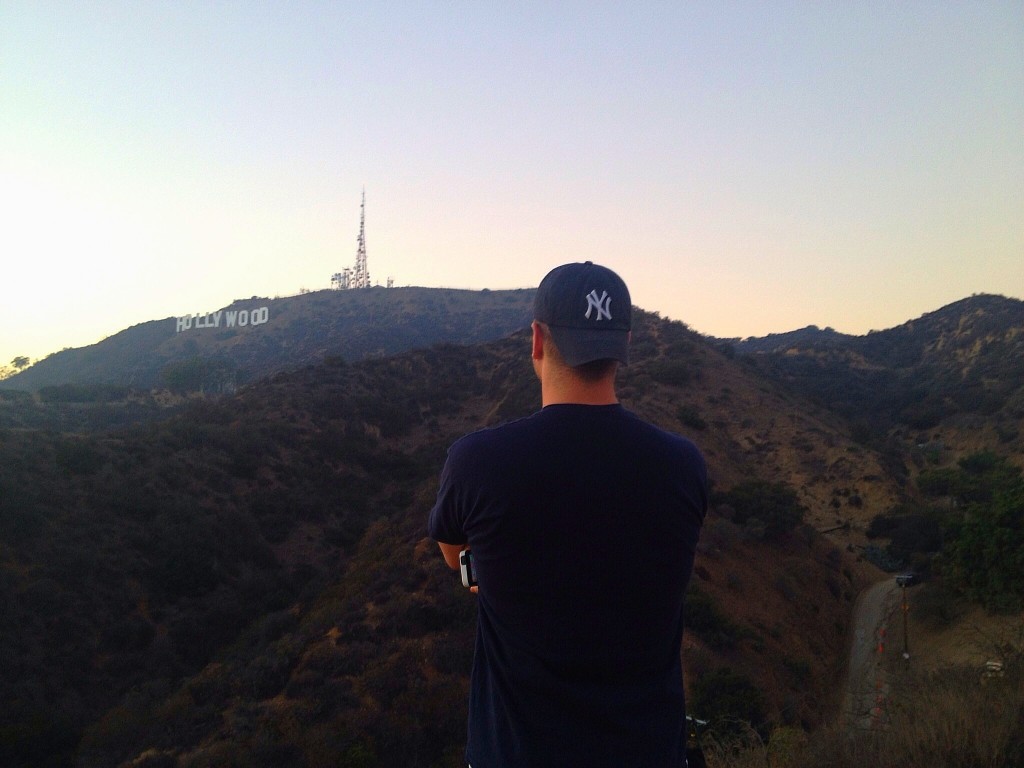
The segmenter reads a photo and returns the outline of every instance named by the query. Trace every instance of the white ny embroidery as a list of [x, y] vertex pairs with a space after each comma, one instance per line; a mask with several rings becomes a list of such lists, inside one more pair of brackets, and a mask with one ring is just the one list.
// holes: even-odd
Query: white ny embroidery
[[588, 307], [585, 315], [586, 319], [590, 319], [592, 310], [597, 309], [597, 314], [596, 321], [600, 321], [603, 318], [610, 320], [612, 319], [610, 308], [611, 297], [608, 296], [607, 291], [604, 291], [600, 297], [598, 297], [595, 289], [590, 292], [587, 296]]

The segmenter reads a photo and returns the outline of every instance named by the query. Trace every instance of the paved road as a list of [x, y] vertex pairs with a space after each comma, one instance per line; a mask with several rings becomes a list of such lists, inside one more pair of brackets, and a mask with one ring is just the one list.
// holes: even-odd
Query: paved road
[[889, 630], [889, 624], [895, 624], [899, 603], [898, 588], [894, 579], [887, 579], [872, 586], [859, 595], [854, 611], [854, 634], [850, 650], [845, 709], [850, 727], [870, 728], [878, 726], [884, 716], [885, 702], [889, 689], [881, 663], [884, 653], [899, 653], [897, 633]]

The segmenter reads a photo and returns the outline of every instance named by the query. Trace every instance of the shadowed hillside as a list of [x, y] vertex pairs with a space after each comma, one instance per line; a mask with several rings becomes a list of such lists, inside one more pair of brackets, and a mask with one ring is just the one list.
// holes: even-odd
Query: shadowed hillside
[[221, 310], [187, 318], [188, 328], [180, 329], [177, 317], [138, 324], [89, 347], [60, 351], [0, 383], [1, 388], [30, 390], [67, 385], [116, 385], [138, 389], [163, 388], [223, 392], [276, 371], [322, 361], [328, 355], [354, 360], [374, 355], [385, 355], [442, 342], [475, 343], [500, 338], [531, 323], [533, 290], [485, 291], [421, 288], [375, 288], [340, 291], [326, 290], [278, 299], [254, 298], [235, 301]]
[[[473, 598], [459, 585], [423, 532], [446, 447], [464, 432], [528, 414], [539, 402], [525, 331], [486, 344], [433, 346], [353, 362], [330, 354], [321, 362], [271, 374], [229, 396], [194, 400], [163, 421], [83, 434], [56, 430], [0, 429], [0, 702], [0, 765], [161, 766], [459, 765], [474, 626]], [[873, 520], [917, 492], [887, 456], [851, 439], [846, 419], [766, 374], [760, 365], [657, 315], [637, 311], [631, 365], [619, 372], [623, 404], [659, 425], [691, 436], [708, 456], [714, 495], [689, 594], [685, 660], [694, 714], [747, 720], [764, 733], [781, 724], [814, 730], [836, 711], [853, 598], [876, 573], [855, 558]], [[26, 407], [25, 395], [11, 395], [4, 407]]]
[[[339, 359], [262, 380], [229, 399], [196, 402], [178, 417], [118, 433], [85, 435], [0, 431], [0, 575], [5, 603], [0, 638], [5, 708], [0, 718], [0, 763], [62, 765], [75, 753], [81, 765], [116, 765], [153, 747], [185, 765], [240, 763], [287, 765], [319, 764], [331, 756], [373, 754], [379, 765], [407, 765], [411, 753], [442, 756], [462, 739], [473, 605], [422, 535], [446, 446], [465, 431], [534, 411], [538, 394], [524, 334], [478, 347], [441, 346], [352, 364]], [[726, 665], [763, 694], [762, 717], [812, 723], [829, 688], [845, 641], [845, 617], [860, 580], [841, 550], [798, 526], [776, 535], [725, 518], [711, 521], [695, 585], [691, 662], [711, 671]], [[706, 449], [718, 489], [753, 476], [799, 482], [810, 516], [844, 517], [830, 502], [880, 470], [825, 419], [745, 371], [680, 324], [639, 313], [632, 365], [622, 373], [625, 404], [669, 428], [689, 433]], [[804, 632], [808, 642], [794, 645], [787, 628], [798, 624], [810, 604], [827, 629]]]

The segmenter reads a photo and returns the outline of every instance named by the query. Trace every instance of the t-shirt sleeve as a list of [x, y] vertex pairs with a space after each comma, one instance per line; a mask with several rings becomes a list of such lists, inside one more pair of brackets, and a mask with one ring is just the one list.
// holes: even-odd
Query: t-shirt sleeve
[[469, 542], [464, 529], [464, 504], [460, 503], [462, 496], [459, 491], [458, 474], [458, 453], [454, 445], [449, 454], [441, 474], [440, 484], [435, 504], [428, 517], [428, 535], [436, 541], [448, 544], [460, 545]]

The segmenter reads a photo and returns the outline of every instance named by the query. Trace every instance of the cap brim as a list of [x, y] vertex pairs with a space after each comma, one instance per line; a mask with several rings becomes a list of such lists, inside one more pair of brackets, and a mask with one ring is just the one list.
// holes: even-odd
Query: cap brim
[[554, 326], [549, 326], [552, 337], [559, 352], [568, 366], [574, 367], [602, 359], [614, 359], [623, 364], [629, 364], [628, 348], [630, 332], [626, 330], [605, 330], [579, 329]]

